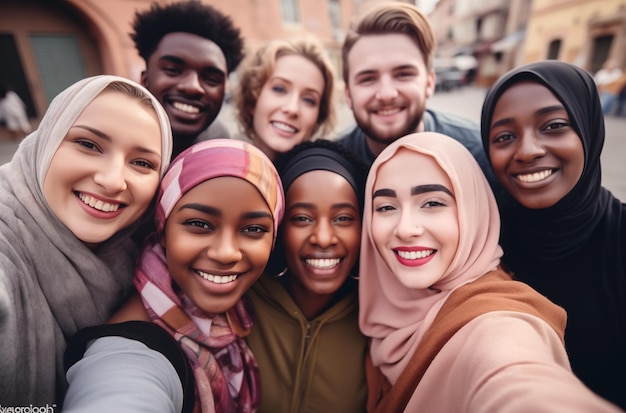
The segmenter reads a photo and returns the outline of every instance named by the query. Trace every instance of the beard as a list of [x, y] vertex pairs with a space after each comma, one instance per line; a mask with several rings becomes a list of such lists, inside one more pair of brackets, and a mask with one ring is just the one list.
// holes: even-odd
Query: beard
[[388, 145], [400, 138], [409, 134], [416, 132], [418, 127], [422, 120], [422, 116], [416, 116], [408, 123], [396, 130], [383, 130], [383, 128], [379, 128], [369, 122], [362, 122], [357, 118], [356, 122], [359, 127], [364, 133], [366, 137], [379, 144]]

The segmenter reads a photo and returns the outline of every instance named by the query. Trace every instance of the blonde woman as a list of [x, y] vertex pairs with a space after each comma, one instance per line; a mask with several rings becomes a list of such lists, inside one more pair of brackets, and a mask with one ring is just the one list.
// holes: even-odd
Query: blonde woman
[[334, 73], [332, 65], [321, 43], [312, 37], [293, 40], [275, 40], [260, 49], [243, 62], [239, 71], [240, 79], [235, 95], [235, 102], [238, 120], [246, 137], [272, 160], [304, 141], [310, 140], [317, 134], [324, 136], [331, 132], [335, 124]]

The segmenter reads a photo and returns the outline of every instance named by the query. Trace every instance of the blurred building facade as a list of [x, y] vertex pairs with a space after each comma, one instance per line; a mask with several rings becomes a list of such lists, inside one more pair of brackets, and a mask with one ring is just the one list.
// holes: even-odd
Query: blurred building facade
[[482, 1], [460, 0], [439, 0], [435, 8], [429, 15], [437, 40], [436, 54], [438, 58], [448, 58], [461, 55], [473, 55], [478, 61], [477, 85], [489, 86], [503, 73], [521, 64], [543, 59], [557, 59], [577, 64], [594, 74], [608, 58], [616, 59], [626, 70], [626, 0], [486, 0]]
[[[145, 65], [136, 52], [129, 36], [132, 20], [136, 11], [148, 9], [153, 2], [165, 4], [173, 0], [1, 0], [0, 5], [0, 54], [3, 58], [0, 67], [0, 82], [10, 84], [27, 103], [29, 115], [35, 119], [43, 114], [52, 98], [70, 84], [81, 78], [98, 74], [114, 74], [138, 80]], [[340, 73], [340, 48], [352, 18], [378, 0], [201, 0], [228, 14], [242, 31], [248, 49], [252, 49], [272, 39], [308, 35], [318, 36], [327, 48]]]

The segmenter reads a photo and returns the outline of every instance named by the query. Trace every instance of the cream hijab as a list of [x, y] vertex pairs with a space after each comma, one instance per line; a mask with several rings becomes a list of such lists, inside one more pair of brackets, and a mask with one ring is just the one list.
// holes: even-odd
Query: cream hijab
[[[389, 145], [377, 158], [370, 169], [366, 186], [360, 261], [359, 297], [360, 303], [359, 321], [362, 332], [371, 339], [370, 353], [373, 361], [393, 384], [406, 366], [426, 331], [452, 291], [461, 286], [477, 279], [498, 266], [503, 252], [498, 244], [500, 225], [499, 215], [496, 202], [488, 183], [476, 161], [464, 146], [448, 136], [436, 133], [426, 132], [408, 135]], [[442, 278], [428, 290], [408, 289], [398, 281], [378, 251], [372, 237], [372, 195], [377, 175], [382, 164], [393, 161], [393, 155], [401, 148], [409, 149], [417, 156], [433, 157], [449, 177], [457, 204], [459, 227], [459, 245], [452, 262]]]
[[11, 161], [0, 167], [0, 344], [0, 400], [3, 405], [52, 405], [62, 393], [65, 387], [62, 359], [67, 339], [81, 328], [106, 322], [112, 312], [126, 297], [131, 290], [136, 249], [129, 237], [139, 222], [119, 232], [92, 251], [58, 220], [48, 206], [43, 194], [43, 182], [53, 156], [69, 129], [87, 105], [111, 82], [122, 82], [145, 92], [151, 99], [160, 123], [162, 148], [162, 176], [169, 164], [172, 144], [169, 122], [166, 114], [156, 99], [145, 89], [135, 82], [116, 76], [96, 76], [79, 81], [58, 95], [51, 103], [38, 128], [23, 140]]

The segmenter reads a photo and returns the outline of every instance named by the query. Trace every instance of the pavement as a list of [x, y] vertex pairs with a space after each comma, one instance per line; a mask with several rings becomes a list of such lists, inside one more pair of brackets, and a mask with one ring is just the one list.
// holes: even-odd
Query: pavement
[[[601, 158], [602, 166], [603, 185], [608, 189], [619, 199], [626, 203], [626, 117], [614, 117], [610, 116], [605, 118], [606, 132], [606, 138]], [[455, 114], [471, 119], [479, 123], [482, 104], [486, 92], [485, 88], [469, 87], [448, 91], [438, 92], [428, 100], [427, 107]], [[8, 163], [20, 142], [10, 141], [5, 131], [0, 128], [0, 164]], [[338, 123], [334, 134], [338, 134], [354, 125], [354, 119], [350, 110], [345, 104], [341, 104], [338, 115]], [[234, 114], [232, 106], [228, 104], [223, 107], [219, 117], [229, 129], [232, 135], [236, 136], [240, 133]]]

